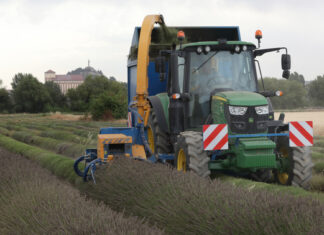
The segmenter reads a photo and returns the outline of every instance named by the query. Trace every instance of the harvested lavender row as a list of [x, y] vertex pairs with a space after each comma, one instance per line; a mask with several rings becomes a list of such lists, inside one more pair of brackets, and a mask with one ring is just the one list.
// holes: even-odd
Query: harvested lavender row
[[138, 219], [133, 217], [125, 218], [123, 214], [115, 212], [110, 209], [102, 203], [99, 203], [80, 196], [79, 191], [67, 184], [61, 181], [40, 166], [22, 157], [0, 149], [0, 162], [2, 167], [0, 177], [0, 234], [162, 234], [161, 230], [155, 227], [151, 227], [141, 219]]
[[258, 189], [238, 187], [228, 182], [222, 182], [218, 180], [207, 180], [190, 173], [184, 174], [171, 169], [163, 165], [156, 165], [123, 158], [114, 160], [108, 167], [101, 167], [96, 173], [97, 185], [89, 184], [85, 186], [84, 190], [93, 197], [103, 201], [113, 208], [120, 211], [124, 210], [130, 214], [148, 218], [170, 233], [183, 234], [208, 234], [212, 233], [223, 234], [272, 234], [276, 233], [283, 234], [320, 234], [324, 232], [324, 203], [309, 197], [296, 197], [282, 193], [273, 193]]

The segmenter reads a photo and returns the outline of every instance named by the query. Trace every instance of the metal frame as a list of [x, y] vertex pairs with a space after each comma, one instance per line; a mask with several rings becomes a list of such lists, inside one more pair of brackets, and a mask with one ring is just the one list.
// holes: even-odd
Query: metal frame
[[245, 138], [262, 137], [268, 137], [285, 136], [289, 136], [289, 133], [264, 133], [262, 134], [249, 134], [233, 135], [229, 135], [228, 138]]

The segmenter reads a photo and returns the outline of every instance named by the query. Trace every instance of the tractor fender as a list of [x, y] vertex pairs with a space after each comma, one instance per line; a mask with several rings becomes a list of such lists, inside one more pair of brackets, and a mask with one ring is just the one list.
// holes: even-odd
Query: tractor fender
[[164, 111], [162, 104], [162, 103], [159, 97], [155, 96], [152, 96], [148, 97], [148, 99], [150, 102], [152, 108], [153, 108], [157, 118], [160, 129], [165, 131], [165, 132], [169, 133], [169, 130], [168, 125]]

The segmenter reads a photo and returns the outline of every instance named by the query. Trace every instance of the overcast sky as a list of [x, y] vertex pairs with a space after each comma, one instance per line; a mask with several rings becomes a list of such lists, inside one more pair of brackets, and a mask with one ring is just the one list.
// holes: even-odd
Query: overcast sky
[[[232, 0], [186, 0], [180, 1], [162, 0], [158, 1], [146, 0], [4, 0], [0, 0], [0, 78], [8, 89], [15, 73], [31, 73], [44, 83], [44, 72], [51, 68], [58, 74], [64, 74], [76, 68], [87, 66], [88, 58], [93, 68], [102, 70], [106, 76], [113, 76], [122, 81], [127, 81], [127, 57], [135, 25], [140, 26], [145, 15], [150, 14], [163, 14], [167, 25], [172, 26], [240, 26], [242, 40], [256, 43], [254, 35], [256, 29], [261, 29], [263, 33], [262, 48], [283, 46], [287, 47], [292, 57], [292, 70], [304, 75], [306, 80], [311, 80], [324, 73], [324, 62], [323, 58], [324, 46], [324, 2], [312, 0], [307, 1], [291, 0], [249, 0], [236, 1]], [[260, 60], [264, 76], [281, 77], [280, 54], [265, 54]]]

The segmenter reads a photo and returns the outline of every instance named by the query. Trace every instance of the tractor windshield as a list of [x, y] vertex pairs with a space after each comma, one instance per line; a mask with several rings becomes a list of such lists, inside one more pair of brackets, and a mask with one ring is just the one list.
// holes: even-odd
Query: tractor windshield
[[190, 74], [190, 90], [193, 91], [197, 89], [203, 91], [201, 92], [210, 94], [214, 89], [218, 89], [244, 91], [256, 91], [256, 87], [255, 76], [252, 67], [252, 56], [250, 52], [242, 52], [239, 54], [235, 53], [233, 54], [229, 51], [218, 51], [207, 54], [208, 55], [202, 54], [198, 55], [197, 53], [191, 51], [190, 66], [191, 71]]
[[[209, 105], [210, 96], [220, 91], [247, 91], [256, 92], [256, 81], [253, 66], [253, 58], [250, 51], [244, 51], [240, 53], [233, 53], [229, 51], [213, 51], [207, 54], [192, 52], [190, 54], [190, 70], [189, 91], [193, 98], [190, 102], [189, 112], [189, 116], [193, 116], [200, 117], [190, 126], [202, 125], [210, 112], [210, 103]], [[194, 108], [197, 106], [201, 106], [198, 108]]]

